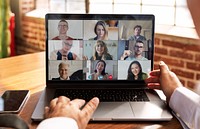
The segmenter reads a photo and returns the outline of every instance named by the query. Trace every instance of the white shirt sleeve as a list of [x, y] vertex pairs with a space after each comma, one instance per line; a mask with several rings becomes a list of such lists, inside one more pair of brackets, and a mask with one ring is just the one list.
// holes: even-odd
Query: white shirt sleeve
[[77, 123], [74, 119], [65, 117], [53, 117], [55, 118], [51, 118], [43, 120], [38, 126], [37, 129], [78, 129], [78, 127]]
[[176, 89], [172, 95], [169, 102], [169, 105], [177, 114], [187, 125], [189, 128], [194, 129], [198, 129], [200, 126], [200, 96], [194, 92], [184, 87], [180, 87]]

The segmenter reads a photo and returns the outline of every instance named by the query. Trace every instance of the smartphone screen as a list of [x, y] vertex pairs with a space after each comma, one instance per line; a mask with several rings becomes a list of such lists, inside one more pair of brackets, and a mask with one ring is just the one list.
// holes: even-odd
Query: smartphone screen
[[0, 113], [17, 113], [19, 112], [26, 101], [28, 97], [29, 93], [29, 90], [8, 90], [7, 92], [6, 90], [2, 96], [2, 104], [1, 106], [3, 110], [0, 111]]

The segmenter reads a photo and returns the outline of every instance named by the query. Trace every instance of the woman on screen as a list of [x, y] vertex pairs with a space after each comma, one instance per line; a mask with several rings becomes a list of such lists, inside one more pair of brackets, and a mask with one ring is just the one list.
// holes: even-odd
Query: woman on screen
[[95, 68], [94, 73], [93, 72], [90, 76], [89, 74], [89, 80], [108, 80], [108, 75], [105, 71], [106, 65], [105, 61], [101, 60], [99, 60], [96, 64]]
[[95, 26], [94, 29], [94, 31], [96, 35], [96, 37], [89, 39], [92, 40], [108, 40], [108, 30], [105, 22], [103, 21], [98, 21]]
[[112, 60], [113, 58], [111, 57], [113, 56], [108, 53], [108, 49], [105, 42], [101, 40], [99, 40], [95, 43], [94, 48], [93, 57], [92, 55], [91, 60]]
[[148, 76], [146, 73], [142, 72], [142, 69], [141, 64], [137, 61], [133, 61], [129, 66], [128, 71], [127, 80], [144, 80], [149, 77]]

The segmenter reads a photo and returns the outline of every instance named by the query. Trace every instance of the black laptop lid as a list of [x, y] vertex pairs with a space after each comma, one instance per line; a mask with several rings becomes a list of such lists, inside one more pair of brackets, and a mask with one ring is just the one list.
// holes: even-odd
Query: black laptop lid
[[132, 15], [110, 14], [47, 14], [45, 18], [46, 30], [46, 77], [47, 87], [83, 88], [145, 88], [144, 79], [148, 77], [148, 73], [153, 69], [154, 36], [154, 15]]

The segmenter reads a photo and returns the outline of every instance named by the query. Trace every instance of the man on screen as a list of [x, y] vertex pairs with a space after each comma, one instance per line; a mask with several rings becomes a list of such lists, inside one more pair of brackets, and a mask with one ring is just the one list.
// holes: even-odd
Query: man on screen
[[149, 60], [142, 55], [144, 50], [144, 43], [142, 41], [138, 40], [137, 40], [134, 47], [134, 50], [124, 50], [124, 52], [120, 59], [121, 60], [139, 60], [146, 61]]
[[145, 37], [141, 35], [142, 26], [140, 25], [136, 25], [133, 30], [134, 30], [134, 35], [129, 38], [129, 40], [134, 40], [135, 41], [139, 40], [144, 42], [146, 39]]
[[59, 33], [59, 35], [51, 39], [54, 40], [73, 40], [73, 38], [67, 35], [67, 32], [69, 28], [68, 26], [68, 22], [67, 21], [63, 19], [64, 20], [60, 20], [58, 24], [58, 28], [57, 26]]
[[58, 67], [58, 71], [60, 76], [57, 78], [52, 78], [52, 80], [70, 80], [70, 77], [68, 76], [69, 72], [69, 64], [68, 64], [65, 62], [61, 62]]
[[50, 60], [79, 60], [78, 56], [76, 54], [72, 52], [71, 53], [71, 49], [73, 45], [73, 41], [71, 40], [63, 40], [62, 43], [62, 49], [52, 51], [50, 55]]

